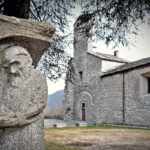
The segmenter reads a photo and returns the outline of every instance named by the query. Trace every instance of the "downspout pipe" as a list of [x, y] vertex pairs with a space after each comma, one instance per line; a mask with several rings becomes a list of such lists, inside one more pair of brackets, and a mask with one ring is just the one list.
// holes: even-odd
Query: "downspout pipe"
[[123, 72], [123, 80], [122, 93], [122, 106], [123, 110], [122, 108], [122, 113], [123, 117], [122, 115], [123, 118], [122, 123], [124, 126], [125, 122], [125, 72]]

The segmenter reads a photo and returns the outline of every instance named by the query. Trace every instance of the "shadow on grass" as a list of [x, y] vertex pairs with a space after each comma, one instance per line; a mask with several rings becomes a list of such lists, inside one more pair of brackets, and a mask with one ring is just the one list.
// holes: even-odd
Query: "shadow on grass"
[[75, 143], [70, 143], [66, 145], [72, 146], [83, 147], [88, 147], [94, 145], [92, 143], [80, 142], [73, 142]]
[[82, 148], [89, 150], [89, 147], [92, 150], [150, 150], [148, 149], [150, 148], [145, 145], [137, 145], [139, 146], [135, 145], [110, 145], [100, 146], [96, 145], [93, 147], [94, 146], [90, 143], [85, 143], [78, 142], [74, 143], [70, 143], [66, 145], [63, 144], [49, 143], [46, 144], [46, 150], [82, 150]]
[[80, 148], [72, 145], [73, 146], [69, 145], [60, 144], [52, 143], [48, 143], [44, 144], [46, 145], [46, 150], [82, 150]]

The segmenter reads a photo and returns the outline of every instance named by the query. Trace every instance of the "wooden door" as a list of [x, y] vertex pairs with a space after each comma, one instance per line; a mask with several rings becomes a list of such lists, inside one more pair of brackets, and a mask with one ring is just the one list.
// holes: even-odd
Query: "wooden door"
[[85, 108], [85, 103], [82, 103], [82, 121], [85, 121], [85, 111], [86, 113]]
[[85, 121], [85, 109], [82, 109], [82, 121]]

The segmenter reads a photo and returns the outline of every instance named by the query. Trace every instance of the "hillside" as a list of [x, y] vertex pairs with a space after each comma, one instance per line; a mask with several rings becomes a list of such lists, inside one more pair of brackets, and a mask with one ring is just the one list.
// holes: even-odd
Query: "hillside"
[[47, 102], [46, 106], [44, 110], [44, 117], [47, 118], [55, 118], [59, 119], [58, 118], [60, 119], [61, 118], [62, 120], [63, 116], [63, 111], [62, 100], [64, 92], [65, 91], [61, 90], [56, 92], [55, 93], [48, 95]]
[[46, 107], [49, 107], [60, 106], [58, 107], [62, 106], [62, 100], [64, 92], [65, 91], [62, 90], [58, 91], [52, 94], [48, 95]]

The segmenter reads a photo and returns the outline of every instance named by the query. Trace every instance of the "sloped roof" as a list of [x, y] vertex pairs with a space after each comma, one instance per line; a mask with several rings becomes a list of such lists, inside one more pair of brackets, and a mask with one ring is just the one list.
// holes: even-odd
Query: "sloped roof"
[[96, 56], [102, 59], [103, 60], [111, 61], [116, 62], [122, 63], [126, 63], [130, 62], [126, 60], [115, 56], [109, 54], [105, 54], [98, 52], [87, 51], [87, 53], [91, 54], [92, 55]]
[[136, 61], [126, 64], [116, 68], [103, 73], [101, 76], [103, 77], [106, 76], [121, 72], [125, 71], [139, 67], [146, 66], [144, 65], [149, 65], [150, 67], [150, 57], [149, 57], [147, 58], [146, 58]]

